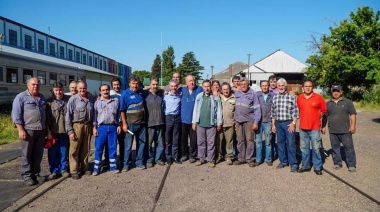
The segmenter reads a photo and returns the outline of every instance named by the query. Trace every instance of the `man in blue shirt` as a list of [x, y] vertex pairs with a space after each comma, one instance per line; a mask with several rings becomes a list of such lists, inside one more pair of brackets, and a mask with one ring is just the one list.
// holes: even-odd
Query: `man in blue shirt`
[[169, 86], [170, 84], [170, 92], [164, 96], [164, 106], [166, 125], [165, 139], [166, 141], [166, 156], [167, 164], [172, 165], [173, 161], [178, 164], [182, 163], [178, 157], [178, 149], [179, 135], [181, 119], [180, 113], [181, 97], [178, 91], [177, 92], [178, 86], [178, 82], [174, 80], [171, 80]]
[[[182, 92], [181, 101], [181, 148], [182, 156], [181, 161], [183, 162], [189, 159], [190, 163], [196, 162], [197, 152], [197, 136], [196, 132], [192, 128], [192, 122], [193, 110], [195, 102], [196, 96], [203, 91], [202, 87], [196, 85], [194, 76], [188, 75], [186, 78], [186, 86], [178, 89]], [[189, 138], [190, 140], [190, 150], [189, 147]]]
[[143, 163], [144, 150], [146, 141], [146, 125], [144, 103], [142, 92], [139, 88], [139, 78], [132, 76], [129, 81], [129, 88], [124, 91], [120, 99], [120, 108], [122, 121], [123, 131], [126, 132], [125, 143], [124, 166], [124, 171], [128, 171], [131, 167], [132, 163], [131, 153], [132, 147], [133, 137], [135, 137], [137, 143], [136, 146], [137, 150], [136, 159], [135, 165], [141, 170], [145, 169], [145, 165]]

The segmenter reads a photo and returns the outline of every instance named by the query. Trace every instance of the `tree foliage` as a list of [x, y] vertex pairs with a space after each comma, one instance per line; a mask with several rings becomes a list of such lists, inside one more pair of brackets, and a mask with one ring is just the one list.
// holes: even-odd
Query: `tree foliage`
[[194, 53], [193, 52], [189, 52], [185, 54], [182, 59], [182, 63], [180, 63], [177, 69], [177, 72], [179, 72], [182, 80], [183, 85], [185, 82], [185, 77], [190, 74], [194, 76], [196, 80], [196, 81], [202, 79], [200, 70], [201, 71], [204, 70], [204, 67], [200, 65], [199, 61], [196, 58]]
[[151, 74], [152, 73], [145, 70], [136, 70], [134, 71], [133, 71], [132, 75], [138, 77], [138, 78], [140, 82], [140, 86], [142, 86], [144, 79], [145, 78], [150, 78]]
[[322, 86], [330, 87], [332, 84], [337, 83], [342, 85], [344, 90], [347, 91], [351, 88], [356, 87], [363, 87], [368, 88], [375, 83], [380, 83], [380, 24], [379, 19], [380, 15], [380, 11], [374, 12], [370, 7], [363, 7], [357, 9], [356, 13], [350, 12], [350, 18], [342, 21], [334, 27], [330, 27], [330, 35], [323, 35], [319, 42], [314, 38], [312, 42], [316, 53], [310, 56], [306, 62], [310, 64], [306, 72], [307, 76]]
[[156, 77], [161, 78], [161, 57], [158, 53], [155, 58], [151, 69], [151, 77]]
[[171, 46], [169, 46], [167, 50], [163, 51], [162, 55], [163, 63], [163, 84], [166, 85], [172, 79], [172, 75], [175, 71], [176, 67], [176, 63], [174, 61], [175, 57], [174, 52], [174, 48]]

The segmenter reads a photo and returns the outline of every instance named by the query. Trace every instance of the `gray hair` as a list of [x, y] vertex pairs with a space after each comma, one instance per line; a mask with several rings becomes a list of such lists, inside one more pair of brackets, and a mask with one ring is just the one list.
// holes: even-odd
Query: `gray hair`
[[287, 86], [287, 81], [283, 78], [279, 78], [277, 81], [277, 85], [281, 83], [284, 83], [285, 86]]
[[249, 82], [248, 78], [243, 77], [241, 78], [240, 78], [239, 82], [243, 82], [244, 81], [249, 84]]
[[195, 82], [195, 77], [192, 75], [190, 74], [186, 76], [186, 81], [188, 78], [192, 78]]
[[175, 80], [171, 80], [170, 79], [169, 84], [174, 83], [177, 85], [178, 85], [178, 82]]

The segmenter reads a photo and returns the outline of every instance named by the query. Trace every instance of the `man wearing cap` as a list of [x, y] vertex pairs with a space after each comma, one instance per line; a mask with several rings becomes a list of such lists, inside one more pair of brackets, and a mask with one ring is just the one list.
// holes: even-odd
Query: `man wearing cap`
[[46, 116], [45, 112], [46, 106], [45, 97], [39, 92], [40, 88], [40, 84], [38, 78], [30, 78], [27, 82], [27, 90], [22, 92], [16, 96], [13, 102], [11, 115], [13, 121], [17, 128], [21, 145], [21, 176], [23, 177], [25, 185], [30, 186], [34, 185], [38, 182], [44, 182], [45, 178], [39, 175], [41, 170], [40, 164], [42, 160], [46, 130]]
[[290, 172], [297, 172], [298, 168], [298, 162], [296, 158], [295, 132], [297, 119], [299, 118], [299, 111], [296, 102], [296, 96], [292, 96], [288, 93], [287, 88], [287, 83], [285, 79], [281, 78], [277, 82], [277, 86], [279, 90], [279, 94], [275, 95], [272, 101], [271, 115], [272, 119], [272, 132], [277, 134], [278, 153], [280, 162], [280, 164], [275, 168], [280, 169], [290, 165]]
[[[300, 94], [297, 99], [297, 105], [299, 109], [300, 117], [300, 124], [299, 128], [300, 140], [300, 147], [302, 154], [302, 163], [301, 167], [297, 172], [301, 173], [310, 171], [310, 152], [311, 152], [312, 163], [314, 167], [314, 172], [318, 175], [322, 175], [322, 159], [320, 149], [321, 151], [321, 140], [320, 136], [321, 122], [321, 117], [323, 116], [327, 109], [325, 101], [322, 96], [313, 92], [313, 82], [310, 80], [305, 80], [302, 87], [303, 91], [303, 94]], [[312, 151], [310, 151], [310, 145], [312, 149]]]
[[331, 89], [332, 95], [332, 99], [327, 102], [327, 112], [323, 118], [322, 125], [322, 133], [325, 134], [326, 130], [326, 124], [328, 120], [329, 131], [331, 146], [333, 150], [333, 158], [334, 164], [333, 169], [337, 170], [342, 167], [342, 160], [340, 152], [340, 147], [342, 143], [345, 151], [347, 167], [350, 172], [356, 172], [356, 157], [352, 135], [356, 132], [356, 110], [351, 100], [342, 97], [343, 92], [341, 85], [334, 85]]

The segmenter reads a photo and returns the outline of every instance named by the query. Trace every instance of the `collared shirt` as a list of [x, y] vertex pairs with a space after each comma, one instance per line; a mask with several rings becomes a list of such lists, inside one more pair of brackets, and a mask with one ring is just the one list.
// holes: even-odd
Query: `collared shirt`
[[148, 122], [148, 127], [158, 126], [159, 125], [163, 125], [164, 123], [164, 119], [163, 100], [163, 90], [158, 90], [156, 94], [154, 94], [150, 91], [146, 91], [145, 100], [147, 108]]
[[66, 133], [65, 122], [65, 116], [67, 112], [67, 103], [71, 96], [65, 95], [64, 95], [61, 101], [52, 96], [45, 101], [47, 102], [46, 109], [46, 116], [47, 122], [46, 120], [47, 125], [52, 133], [57, 134], [62, 133]]
[[113, 90], [110, 90], [110, 97], [112, 98], [116, 98], [120, 100], [121, 96], [121, 95], [123, 92], [121, 89], [119, 93], [118, 93]]
[[120, 122], [119, 100], [118, 98], [113, 98], [111, 97], [108, 101], [102, 97], [96, 101], [94, 105], [94, 120], [93, 124], [96, 126], [102, 125], [118, 125]]
[[11, 115], [14, 123], [17, 124], [23, 125], [24, 129], [29, 130], [42, 130], [46, 128], [46, 114], [45, 112], [46, 108], [46, 104], [45, 97], [41, 94], [39, 94], [39, 97], [35, 98], [30, 94], [28, 90], [20, 93], [15, 97], [13, 102]]
[[133, 124], [141, 124], [146, 123], [145, 116], [145, 112], [143, 96], [143, 91], [140, 89], [135, 92], [134, 92], [128, 88], [128, 89], [123, 92], [120, 99], [120, 111], [125, 111], [126, 113], [127, 122]]
[[234, 125], [234, 116], [236, 100], [234, 94], [231, 94], [230, 97], [227, 98], [222, 95], [220, 96], [221, 100], [222, 107], [223, 121], [223, 127], [230, 127]]
[[330, 133], [334, 133], [338, 134], [349, 133], [349, 129], [351, 124], [350, 117], [352, 115], [357, 115], [356, 110], [351, 100], [345, 98], [341, 98], [336, 104], [333, 100], [328, 101], [327, 104], [327, 110], [326, 115], [328, 119], [329, 134]]
[[235, 121], [240, 122], [238, 123], [247, 122], [252, 122], [256, 124], [258, 124], [261, 119], [261, 115], [260, 104], [258, 99], [257, 92], [256, 92], [251, 89], [250, 89], [245, 93], [240, 90], [234, 92], [236, 100], [235, 109]]
[[300, 119], [300, 123], [299, 128], [305, 130], [319, 130], [321, 125], [321, 114], [326, 113], [327, 109], [326, 103], [322, 96], [319, 95], [313, 92], [310, 97], [311, 98], [306, 99], [304, 94], [300, 94], [297, 98], [297, 105], [299, 109]]
[[278, 121], [286, 121], [291, 120], [295, 118], [299, 119], [299, 112], [298, 108], [296, 104], [296, 96], [292, 96], [287, 92], [284, 94], [278, 94], [273, 97], [272, 105], [271, 110], [271, 117]]
[[176, 115], [180, 114], [181, 97], [178, 91], [174, 94], [173, 95], [170, 91], [167, 95], [164, 96], [164, 105], [165, 115]]
[[179, 88], [179, 92], [180, 90], [182, 92], [181, 101], [181, 122], [187, 124], [192, 124], [193, 111], [196, 97], [198, 94], [203, 92], [203, 88], [199, 86], [196, 85], [190, 94], [188, 87], [186, 86]]
[[69, 135], [73, 133], [74, 133], [73, 128], [73, 123], [93, 123], [93, 114], [94, 102], [94, 98], [91, 97], [86, 100], [82, 99], [78, 93], [70, 98], [67, 104], [67, 112], [65, 118], [65, 120], [66, 130]]
[[272, 93], [278, 94], [279, 93], [279, 89], [277, 87], [273, 89], [271, 88], [269, 88], [269, 92]]
[[261, 122], [265, 123], [270, 122], [271, 122], [271, 110], [272, 102], [273, 98], [276, 94], [272, 92], [267, 93], [266, 99], [263, 97], [265, 97], [263, 92], [261, 91], [259, 91], [257, 92], [260, 105], [261, 111]]
[[[211, 101], [211, 107], [210, 124], [213, 126], [222, 126], [223, 122], [222, 117], [222, 110], [221, 101], [219, 96], [214, 97], [211, 93], [210, 97]], [[203, 92], [197, 95], [195, 102], [193, 113], [192, 123], [198, 123], [200, 120], [201, 112], [201, 108], [203, 101], [204, 92]]]

